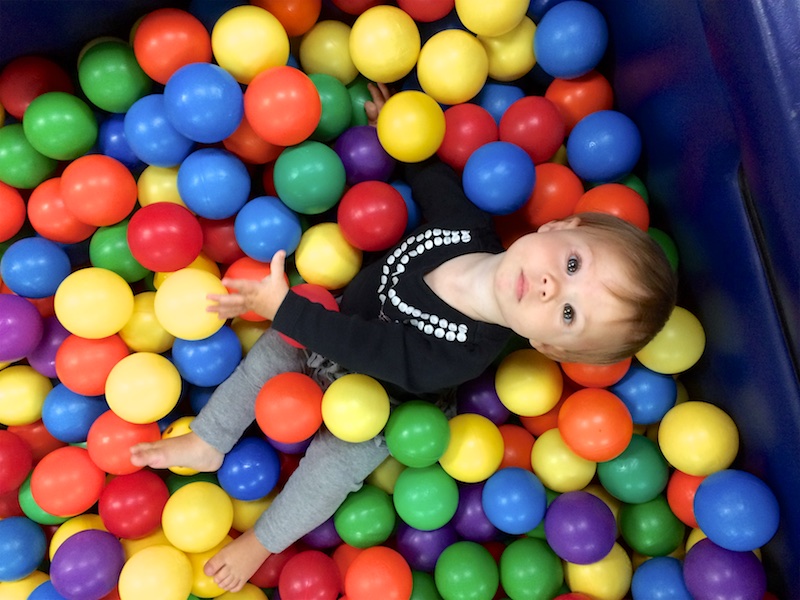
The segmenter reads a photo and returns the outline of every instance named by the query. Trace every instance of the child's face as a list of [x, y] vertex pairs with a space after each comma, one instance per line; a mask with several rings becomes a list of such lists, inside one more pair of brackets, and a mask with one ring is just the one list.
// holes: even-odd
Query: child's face
[[495, 295], [507, 325], [518, 334], [529, 339], [532, 346], [549, 355], [577, 350], [603, 347], [626, 333], [619, 323], [628, 316], [629, 310], [612, 291], [628, 286], [621, 253], [610, 243], [573, 220], [551, 222], [541, 227], [538, 232], [526, 235], [511, 245], [504, 255], [495, 277]]

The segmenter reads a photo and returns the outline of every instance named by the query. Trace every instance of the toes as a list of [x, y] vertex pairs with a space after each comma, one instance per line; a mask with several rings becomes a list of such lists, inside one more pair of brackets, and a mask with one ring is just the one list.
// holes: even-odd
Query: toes
[[219, 581], [216, 580], [218, 573], [220, 580], [224, 575], [223, 573], [219, 573], [221, 568], [225, 565], [224, 561], [217, 560], [217, 555], [215, 555], [206, 562], [203, 568], [204, 574], [209, 577], [214, 577], [216, 582], [219, 586]]

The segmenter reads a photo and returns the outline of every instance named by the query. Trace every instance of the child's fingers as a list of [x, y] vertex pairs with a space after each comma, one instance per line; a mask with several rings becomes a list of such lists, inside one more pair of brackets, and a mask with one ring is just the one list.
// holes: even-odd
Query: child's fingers
[[273, 257], [270, 263], [270, 275], [283, 275], [285, 267], [286, 252], [283, 250], [278, 250]]

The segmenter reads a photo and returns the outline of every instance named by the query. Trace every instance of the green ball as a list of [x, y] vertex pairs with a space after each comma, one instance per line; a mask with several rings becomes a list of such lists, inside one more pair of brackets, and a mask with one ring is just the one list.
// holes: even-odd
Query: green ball
[[10, 186], [22, 189], [32, 189], [51, 176], [55, 171], [58, 164], [56, 160], [46, 156], [34, 148], [26, 136], [22, 124], [11, 124], [0, 128], [0, 180]]
[[612, 496], [626, 503], [635, 504], [647, 502], [653, 499], [665, 489], [669, 478], [669, 468], [657, 444], [648, 438], [638, 434], [634, 434], [626, 450], [618, 456], [610, 461], [598, 463], [597, 472], [601, 484]]
[[314, 140], [328, 142], [333, 140], [349, 127], [352, 117], [352, 106], [349, 94], [346, 87], [336, 77], [323, 73], [316, 73], [308, 76], [314, 84], [320, 96], [321, 104], [321, 117], [317, 127], [310, 137]]
[[280, 199], [291, 209], [298, 213], [308, 215], [322, 213], [334, 206], [340, 199], [345, 189], [346, 177], [345, 168], [338, 154], [330, 147], [320, 142], [308, 140], [295, 146], [285, 149], [275, 161], [273, 176], [275, 188]]
[[149, 274], [150, 270], [141, 265], [132, 255], [127, 239], [129, 220], [125, 220], [113, 225], [101, 227], [92, 235], [89, 246], [89, 252], [90, 260], [93, 266], [103, 268], [115, 272], [129, 283], [139, 281]]
[[191, 483], [198, 482], [207, 482], [215, 485], [219, 485], [217, 476], [213, 473], [200, 472], [192, 475], [180, 475], [172, 473], [166, 478], [166, 483], [170, 496], [178, 490]]
[[413, 582], [412, 593], [409, 600], [443, 600], [438, 591], [432, 574], [420, 571], [412, 571], [412, 578]]
[[444, 600], [491, 600], [497, 591], [499, 584], [499, 572], [497, 564], [488, 550], [480, 544], [470, 541], [459, 541], [449, 546], [441, 553], [434, 570], [434, 576], [437, 587]]
[[124, 113], [139, 99], [151, 92], [153, 83], [139, 65], [130, 45], [120, 40], [109, 40], [92, 45], [84, 54], [78, 66], [78, 79], [82, 90], [91, 103], [101, 109], [113, 113]]
[[619, 519], [620, 530], [624, 539], [632, 549], [646, 556], [665, 556], [676, 550], [683, 541], [685, 533], [685, 526], [672, 512], [664, 495], [660, 494], [652, 500], [639, 504], [625, 504], [620, 508]]
[[372, 100], [371, 94], [367, 86], [369, 82], [364, 76], [360, 75], [346, 86], [349, 94], [352, 108], [352, 115], [350, 127], [360, 126], [369, 124], [368, 118], [364, 106], [365, 102]]
[[647, 188], [642, 179], [633, 173], [629, 173], [618, 182], [625, 185], [640, 194], [645, 202], [645, 203], [649, 205], [649, 193]]
[[334, 515], [334, 526], [337, 532], [344, 542], [357, 548], [367, 548], [381, 544], [387, 540], [394, 530], [396, 519], [396, 515], [391, 499], [388, 494], [376, 486], [365, 484], [361, 489], [348, 495]]
[[23, 117], [23, 128], [26, 136], [34, 148], [43, 155], [58, 160], [72, 160], [87, 153], [95, 144], [98, 134], [98, 124], [92, 109], [81, 99], [69, 93], [56, 91], [44, 93], [33, 100], [29, 105]]
[[422, 468], [436, 463], [446, 450], [450, 439], [450, 430], [448, 420], [442, 411], [434, 404], [419, 400], [412, 400], [399, 405], [391, 414], [385, 428], [385, 438], [390, 453], [401, 463], [409, 467]]
[[408, 468], [402, 471], [395, 482], [393, 497], [394, 506], [399, 517], [412, 528], [423, 531], [431, 531], [442, 527], [449, 522], [456, 513], [459, 496], [457, 483], [438, 463], [423, 468]]
[[21, 509], [26, 516], [33, 521], [41, 525], [59, 525], [67, 521], [69, 517], [62, 517], [54, 515], [42, 509], [34, 499], [31, 490], [31, 476], [29, 475], [20, 487], [18, 494], [18, 498]]
[[549, 600], [556, 596], [564, 580], [563, 566], [561, 560], [543, 539], [522, 538], [510, 543], [502, 553], [500, 563], [500, 581], [506, 594], [512, 598], [524, 598], [528, 600]]
[[666, 255], [673, 272], [677, 271], [679, 264], [679, 256], [677, 246], [672, 238], [663, 231], [654, 227], [650, 227], [647, 234], [659, 244]]

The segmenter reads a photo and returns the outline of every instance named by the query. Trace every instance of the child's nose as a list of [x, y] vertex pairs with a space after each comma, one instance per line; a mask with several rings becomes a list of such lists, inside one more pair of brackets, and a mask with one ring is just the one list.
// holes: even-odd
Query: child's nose
[[558, 284], [556, 280], [552, 275], [544, 274], [542, 277], [540, 287], [540, 297], [542, 301], [549, 301], [558, 293]]

